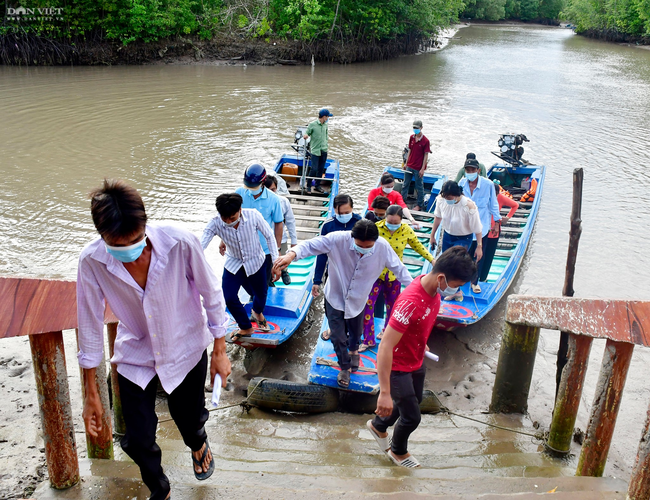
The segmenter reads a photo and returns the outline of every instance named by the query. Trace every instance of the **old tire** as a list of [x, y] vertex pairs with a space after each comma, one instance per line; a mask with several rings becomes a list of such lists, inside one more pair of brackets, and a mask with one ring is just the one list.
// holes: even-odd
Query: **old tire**
[[[371, 414], [375, 412], [377, 405], [377, 399], [378, 395], [374, 395], [349, 391], [341, 391], [340, 396], [340, 405], [342, 411], [352, 413], [360, 413]], [[420, 404], [420, 409], [422, 414], [434, 414], [441, 412], [441, 404], [435, 393], [429, 390], [424, 390], [422, 402]]]
[[254, 378], [248, 384], [248, 402], [260, 408], [293, 412], [310, 413], [332, 412], [338, 410], [338, 391], [328, 387], [274, 379]]

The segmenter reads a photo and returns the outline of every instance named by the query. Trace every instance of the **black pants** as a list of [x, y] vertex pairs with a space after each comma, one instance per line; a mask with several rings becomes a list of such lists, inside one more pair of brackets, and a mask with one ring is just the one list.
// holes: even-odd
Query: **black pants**
[[[484, 255], [477, 263], [477, 269], [476, 273], [472, 276], [471, 283], [474, 284], [478, 284], [479, 278], [482, 274], [485, 261], [486, 260]], [[482, 249], [485, 253], [487, 246], [489, 240], [488, 235], [490, 233], [486, 233], [486, 234], [482, 239]], [[477, 243], [478, 242], [474, 241], [471, 246], [469, 250], [470, 255], [475, 260], [474, 254], [477, 247]], [[489, 273], [489, 266], [488, 271]]]
[[421, 368], [413, 372], [392, 371], [390, 377], [391, 396], [393, 401], [393, 413], [388, 417], [382, 417], [376, 416], [373, 420], [372, 425], [378, 432], [386, 432], [388, 428], [396, 423], [392, 438], [391, 449], [395, 455], [405, 455], [408, 451], [408, 440], [413, 431], [418, 427], [421, 420], [420, 405], [422, 398], [426, 369], [423, 363]]
[[495, 254], [497, 247], [498, 242], [499, 238], [485, 238], [483, 245], [483, 254], [481, 272], [479, 276], [479, 281], [484, 282], [487, 280], [489, 273]]
[[[143, 482], [151, 491], [153, 500], [164, 500], [170, 490], [169, 480], [164, 474], [161, 464], [161, 451], [155, 440], [158, 419], [155, 411], [156, 393], [158, 385], [158, 376], [154, 377], [144, 390], [139, 386], [118, 374], [126, 433], [121, 442], [122, 449], [139, 466]], [[183, 381], [168, 397], [168, 402], [170, 413], [180, 432], [186, 445], [194, 452], [200, 450], [207, 438], [204, 425], [210, 415], [205, 407], [204, 385], [208, 363], [207, 351], [205, 351], [197, 365], [188, 373]]]
[[344, 319], [344, 312], [334, 308], [325, 299], [325, 310], [329, 325], [330, 331], [330, 340], [332, 343], [341, 369], [346, 370], [350, 368], [351, 362], [349, 351], [356, 351], [359, 347], [359, 343], [363, 330], [363, 311], [356, 317], [349, 319]]
[[247, 314], [244, 306], [241, 302], [238, 294], [241, 287], [253, 298], [252, 310], [258, 314], [263, 314], [267, 299], [268, 287], [266, 282], [267, 278], [267, 273], [265, 267], [268, 263], [264, 263], [258, 271], [250, 276], [247, 276], [243, 264], [235, 275], [225, 268], [223, 273], [222, 286], [224, 298], [229, 311], [237, 323], [240, 329], [245, 330], [252, 328], [252, 324]]
[[[309, 174], [310, 177], [314, 177], [318, 178], [314, 181], [314, 186], [319, 187], [322, 180], [320, 180], [323, 175], [325, 171], [325, 167], [327, 158], [327, 152], [321, 152], [321, 156], [317, 156], [312, 154], [311, 159], [311, 168]], [[312, 185], [310, 180], [307, 184], [308, 186]]]
[[275, 284], [273, 280], [272, 270], [273, 266], [274, 263], [270, 254], [267, 254], [265, 258], [265, 263], [266, 269], [265, 271], [266, 275], [266, 279], [268, 287], [275, 287]]

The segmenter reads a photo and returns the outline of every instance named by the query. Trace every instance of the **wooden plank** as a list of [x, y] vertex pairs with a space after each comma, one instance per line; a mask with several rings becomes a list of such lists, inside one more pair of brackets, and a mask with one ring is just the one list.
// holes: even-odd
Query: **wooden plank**
[[304, 215], [298, 215], [294, 214], [296, 220], [301, 220], [318, 222], [327, 220], [329, 217], [314, 216]]
[[501, 227], [501, 231], [503, 232], [510, 233], [516, 233], [520, 234], [523, 233], [525, 228], [521, 227], [514, 227], [504, 226], [506, 227]]
[[509, 258], [512, 256], [513, 252], [514, 251], [502, 250], [496, 250], [495, 255], [495, 256], [500, 257], [504, 257]]
[[310, 195], [303, 195], [293, 194], [289, 193], [291, 194], [284, 195], [286, 198], [297, 199], [295, 200], [313, 201], [321, 203], [329, 200], [328, 194], [323, 194], [322, 196], [314, 195], [308, 196]]
[[568, 297], [542, 297], [518, 295], [508, 297], [506, 320], [511, 323], [533, 326], [597, 338], [602, 338], [639, 345], [650, 346], [650, 301], [572, 298]]
[[[72, 281], [22, 278], [6, 278], [0, 277], [0, 338], [4, 338], [37, 334], [77, 328], [76, 289], [76, 282]], [[104, 316], [104, 324], [118, 322], [118, 320], [107, 306]]]
[[296, 205], [292, 204], [290, 205], [293, 210], [304, 210], [322, 212], [327, 212], [329, 211], [329, 207], [324, 206], [304, 205]]
[[414, 217], [416, 216], [430, 218], [434, 218], [433, 212], [425, 212], [410, 210], [410, 212]]

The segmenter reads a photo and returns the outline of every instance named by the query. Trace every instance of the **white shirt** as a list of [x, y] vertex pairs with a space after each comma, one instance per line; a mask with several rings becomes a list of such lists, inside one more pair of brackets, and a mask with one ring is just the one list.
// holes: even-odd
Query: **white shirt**
[[442, 196], [438, 196], [436, 202], [436, 207], [434, 213], [434, 217], [442, 219], [441, 224], [442, 229], [449, 234], [455, 236], [465, 236], [470, 234], [481, 233], [483, 228], [479, 212], [475, 203], [465, 196], [463, 194], [457, 203], [452, 205], [448, 204]]
[[298, 241], [297, 237], [296, 222], [295, 216], [293, 212], [291, 207], [290, 200], [283, 196], [279, 196], [284, 216], [284, 221], [285, 227], [283, 231], [282, 243], [286, 243], [288, 239], [288, 235], [291, 239], [291, 244], [296, 245]]
[[323, 236], [319, 236], [306, 241], [291, 250], [296, 253], [295, 261], [312, 255], [327, 254], [329, 259], [329, 277], [325, 286], [324, 295], [328, 302], [333, 308], [344, 312], [345, 319], [351, 319], [362, 313], [373, 285], [385, 268], [389, 269], [404, 286], [412, 283], [412, 278], [406, 268], [388, 242], [383, 238], [379, 238], [369, 254], [362, 255], [357, 252], [350, 231], [336, 231]]
[[274, 234], [262, 215], [255, 209], [242, 209], [239, 223], [236, 228], [226, 226], [220, 216], [213, 218], [205, 228], [201, 241], [204, 251], [216, 234], [225, 242], [227, 248], [225, 268], [232, 274], [236, 274], [243, 265], [247, 276], [255, 274], [264, 263], [266, 256], [258, 236], [258, 230], [263, 236], [267, 242], [273, 261], [278, 258], [277, 246]]

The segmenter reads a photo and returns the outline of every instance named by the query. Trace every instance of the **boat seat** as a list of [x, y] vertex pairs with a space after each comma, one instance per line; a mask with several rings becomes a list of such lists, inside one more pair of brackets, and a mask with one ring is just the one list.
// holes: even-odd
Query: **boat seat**
[[510, 233], [514, 233], [521, 234], [526, 229], [522, 227], [513, 227], [505, 226], [501, 228], [502, 233], [503, 232]]
[[299, 200], [314, 201], [322, 202], [325, 201], [329, 201], [329, 197], [327, 194], [317, 195], [301, 195], [289, 193], [290, 194], [283, 195], [287, 198], [290, 198]]
[[320, 221], [324, 221], [328, 219], [328, 217], [318, 216], [302, 215], [298, 214], [298, 215], [294, 214], [296, 220], [309, 221], [313, 221], [315, 222]]
[[495, 256], [500, 257], [504, 257], [508, 258], [512, 256], [513, 252], [513, 250], [496, 250], [495, 255]]
[[410, 212], [415, 218], [415, 216], [427, 218], [429, 219], [433, 219], [434, 217], [433, 213], [431, 212], [425, 212], [410, 210]]
[[290, 205], [293, 210], [304, 210], [320, 212], [327, 212], [329, 211], [329, 207], [325, 206], [303, 205], [296, 205], [292, 204]]

